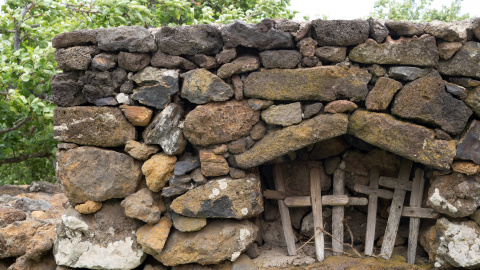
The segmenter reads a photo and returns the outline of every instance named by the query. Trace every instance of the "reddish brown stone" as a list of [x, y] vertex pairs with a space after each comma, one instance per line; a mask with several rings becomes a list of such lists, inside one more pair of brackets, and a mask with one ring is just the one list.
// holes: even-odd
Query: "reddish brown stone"
[[225, 175], [229, 173], [229, 168], [228, 164], [226, 160], [223, 156], [212, 153], [205, 151], [200, 151], [199, 156], [200, 154], [201, 170], [202, 174], [208, 177]]
[[386, 110], [388, 107], [396, 92], [402, 87], [401, 83], [390, 78], [380, 77], [376, 83], [374, 88], [370, 91], [366, 99], [365, 105], [368, 110]]
[[226, 101], [228, 102], [212, 103], [198, 106], [186, 116], [185, 122], [184, 135], [192, 144], [204, 146], [223, 143], [238, 139], [248, 135], [253, 125], [257, 123], [259, 119], [259, 113], [252, 110], [246, 101]]
[[354, 103], [350, 101], [346, 100], [336, 100], [338, 101], [333, 101], [327, 104], [324, 109], [325, 112], [336, 114], [334, 113], [343, 113], [347, 112], [348, 113], [354, 111], [354, 110], [359, 107]]
[[126, 117], [129, 121], [131, 123], [135, 126], [147, 126], [152, 118], [153, 112], [152, 110], [142, 106], [135, 106], [121, 105], [120, 108], [122, 110]]

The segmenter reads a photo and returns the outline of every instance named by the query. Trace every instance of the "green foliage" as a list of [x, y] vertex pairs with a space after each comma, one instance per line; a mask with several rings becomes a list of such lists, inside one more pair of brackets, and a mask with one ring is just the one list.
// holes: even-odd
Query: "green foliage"
[[380, 19], [399, 20], [415, 21], [420, 22], [420, 21], [427, 22], [434, 20], [446, 21], [447, 22], [454, 20], [460, 21], [469, 18], [469, 13], [460, 15], [461, 5], [462, 0], [453, 0], [449, 6], [443, 5], [441, 9], [439, 10], [430, 7], [433, 1], [434, 0], [403, 0], [403, 2], [398, 2], [395, 0], [377, 0], [374, 4], [374, 11], [369, 16]]
[[112, 27], [126, 25], [147, 25], [151, 27], [213, 23], [229, 23], [238, 18], [251, 23], [258, 22], [265, 18], [293, 18], [296, 13], [288, 9], [291, 0], [109, 0], [6, 0], [0, 11], [0, 184], [23, 184], [39, 180], [54, 181], [54, 155], [56, 151], [56, 143], [53, 139], [53, 112], [55, 105], [49, 102], [51, 91], [51, 78], [57, 72], [53, 49], [50, 42], [56, 34], [82, 28]]

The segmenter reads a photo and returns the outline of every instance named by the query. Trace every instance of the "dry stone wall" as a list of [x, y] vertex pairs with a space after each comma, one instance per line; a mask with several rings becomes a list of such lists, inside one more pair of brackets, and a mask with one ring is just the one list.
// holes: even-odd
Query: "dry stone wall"
[[[303, 23], [284, 20], [265, 20], [253, 26], [239, 21], [227, 25], [198, 25], [147, 29], [138, 26], [75, 31], [58, 35], [52, 41], [60, 72], [52, 79], [52, 99], [58, 106], [54, 119], [54, 138], [59, 141], [57, 176], [72, 206], [63, 215], [57, 228], [53, 251], [56, 263], [66, 267], [96, 269], [132, 269], [141, 265], [149, 254], [164, 265], [178, 269], [188, 264], [219, 264], [228, 267], [257, 242], [259, 230], [264, 232], [262, 241], [282, 243], [281, 236], [275, 234], [273, 212], [265, 212], [262, 191], [259, 166], [295, 160], [299, 176], [312, 159], [330, 175], [339, 167], [347, 172], [349, 193], [355, 183], [368, 184], [367, 171], [376, 165], [388, 176], [396, 176], [401, 157], [409, 159], [425, 169], [430, 180], [426, 205], [442, 213], [443, 217], [425, 228], [421, 242], [436, 267], [479, 267], [480, 203], [480, 18], [471, 21], [419, 23], [369, 20], [335, 21], [316, 20]], [[301, 235], [311, 236], [312, 225], [308, 226], [308, 210], [303, 211], [293, 224]], [[252, 218], [260, 216], [268, 223], [254, 224]], [[331, 183], [323, 183], [324, 193], [330, 191]], [[295, 180], [287, 187], [295, 190]], [[363, 214], [355, 210], [353, 216]]]

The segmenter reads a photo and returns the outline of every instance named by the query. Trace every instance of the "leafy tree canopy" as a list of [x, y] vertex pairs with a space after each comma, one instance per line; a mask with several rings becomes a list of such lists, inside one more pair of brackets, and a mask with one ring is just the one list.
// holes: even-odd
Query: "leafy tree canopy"
[[111, 27], [125, 25], [147, 25], [151, 27], [210, 23], [229, 23], [236, 19], [254, 23], [266, 18], [292, 18], [296, 14], [289, 9], [290, 0], [113, 0], [6, 0], [0, 11], [0, 184], [23, 184], [39, 180], [54, 181], [54, 157], [56, 150], [56, 143], [53, 139], [53, 112], [55, 105], [50, 102], [51, 86], [50, 82], [53, 75], [57, 72], [53, 49], [50, 42], [56, 34], [82, 28], [90, 28]]
[[427, 22], [437, 20], [449, 22], [455, 20], [460, 21], [469, 18], [469, 13], [460, 15], [462, 0], [454, 0], [448, 5], [443, 5], [440, 10], [430, 7], [434, 0], [403, 0], [403, 2], [399, 2], [395, 0], [377, 0], [374, 4], [374, 11], [369, 15], [375, 18], [382, 19], [396, 20], [419, 21]]

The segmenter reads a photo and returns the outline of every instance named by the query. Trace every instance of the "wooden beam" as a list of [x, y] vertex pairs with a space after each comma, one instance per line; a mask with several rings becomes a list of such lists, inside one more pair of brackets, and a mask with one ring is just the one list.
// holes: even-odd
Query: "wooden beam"
[[386, 177], [382, 176], [379, 180], [379, 185], [382, 186], [389, 188], [396, 189], [398, 188], [401, 189], [408, 191], [412, 191], [412, 182], [408, 180], [404, 180], [396, 178], [390, 177]]
[[393, 192], [389, 191], [390, 190], [386, 190], [370, 187], [372, 186], [365, 186], [357, 184], [354, 186], [354, 190], [359, 193], [367, 194], [368, 195], [372, 195], [381, 198], [388, 199], [392, 199], [393, 197]]
[[[288, 209], [283, 200], [278, 200], [278, 204], [280, 212], [284, 234], [287, 246], [288, 255], [292, 256], [296, 255], [295, 237], [293, 231], [291, 223], [290, 214]], [[280, 165], [275, 165], [274, 170], [274, 178], [276, 189], [281, 192], [285, 192], [285, 185]]]
[[363, 197], [349, 197], [349, 203], [345, 206], [364, 206], [368, 204], [368, 199]]
[[409, 206], [404, 206], [402, 212], [402, 216], [407, 217], [412, 217], [426, 219], [438, 219], [441, 215], [436, 211], [430, 208], [413, 207]]
[[[368, 205], [367, 224], [365, 244], [365, 254], [371, 256], [373, 253], [373, 249], [375, 237], [376, 223], [377, 210], [378, 200], [378, 194], [373, 193], [370, 194], [368, 199], [369, 203]], [[370, 181], [369, 188], [379, 191], [378, 187], [379, 173], [379, 169], [377, 167], [370, 169], [369, 175]], [[393, 192], [392, 195], [393, 198]]]
[[[410, 265], [415, 263], [416, 251], [417, 246], [420, 223], [420, 218], [416, 217], [411, 217], [409, 227], [408, 247], [407, 254], [407, 261]], [[410, 206], [416, 207], [420, 207], [422, 202], [424, 187], [424, 182], [425, 182], [423, 170], [417, 169], [415, 172], [415, 176], [413, 180], [412, 189], [410, 200]]]
[[[388, 219], [383, 242], [381, 250], [381, 256], [385, 259], [390, 259], [392, 254], [397, 233], [399, 225], [405, 197], [406, 193], [406, 189], [396, 188], [393, 196], [390, 213]], [[404, 158], [401, 165], [398, 180], [405, 181], [409, 179], [412, 166], [413, 162]], [[381, 176], [379, 182], [379, 185], [381, 180]]]
[[[346, 195], [323, 195], [322, 198], [322, 205], [327, 206], [351, 206], [355, 205], [359, 206], [368, 205], [368, 199], [360, 197], [349, 197]], [[287, 207], [308, 207], [312, 206], [311, 201], [311, 197], [307, 196], [295, 196], [291, 197], [284, 198], [284, 201]]]
[[278, 200], [283, 200], [287, 197], [287, 193], [285, 192], [280, 191], [276, 190], [265, 190], [263, 193], [263, 197], [267, 199]]
[[321, 192], [321, 180], [323, 168], [321, 165], [319, 168], [312, 168], [310, 172], [310, 186], [311, 194], [312, 210], [314, 222], [314, 232], [316, 255], [318, 261], [324, 261], [324, 243], [323, 224]]
[[[344, 205], [340, 206], [333, 206], [332, 213], [332, 243], [333, 255], [342, 255], [343, 253], [344, 228], [343, 224], [344, 214]], [[344, 180], [345, 178], [345, 174], [344, 170], [340, 169], [336, 169], [333, 176], [333, 196], [344, 196], [345, 190]], [[348, 196], [347, 201], [348, 203]]]

